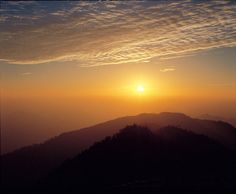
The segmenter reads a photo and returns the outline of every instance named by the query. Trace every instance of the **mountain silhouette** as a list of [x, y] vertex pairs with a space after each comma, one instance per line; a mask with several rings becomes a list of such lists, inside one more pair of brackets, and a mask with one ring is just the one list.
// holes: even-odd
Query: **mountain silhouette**
[[179, 127], [195, 133], [204, 135], [217, 141], [229, 148], [236, 149], [236, 129], [229, 124], [221, 121], [215, 121], [195, 119], [180, 113], [168, 113], [166, 112], [158, 114], [146, 113], [135, 116], [128, 116], [112, 120], [90, 127], [65, 133], [51, 139], [43, 143], [22, 148], [11, 153], [1, 156], [1, 183], [6, 187], [12, 187], [12, 185], [23, 187], [31, 183], [36, 182], [40, 178], [47, 175], [49, 172], [58, 167], [66, 160], [74, 157], [93, 144], [104, 139], [105, 137], [114, 135], [116, 133], [121, 129], [128, 125], [136, 124], [148, 127], [152, 132], [156, 132], [160, 129], [169, 125]]
[[216, 121], [222, 121], [232, 124], [235, 128], [236, 126], [236, 118], [230, 117], [232, 118], [221, 117], [208, 114], [203, 114], [199, 116], [200, 119], [204, 119]]
[[148, 128], [132, 125], [125, 128], [118, 133], [95, 144], [72, 159], [67, 161], [59, 168], [50, 174], [49, 176], [42, 180], [38, 186], [43, 191], [63, 191], [68, 192], [73, 191], [86, 192], [106, 192], [111, 193], [119, 191], [121, 193], [125, 192], [132, 193], [143, 191], [143, 193], [158, 191], [187, 191], [191, 192], [200, 191], [232, 191], [236, 189], [233, 178], [236, 171], [234, 154], [217, 142], [205, 136], [196, 134], [176, 127], [169, 126], [161, 129], [156, 132], [152, 132]]

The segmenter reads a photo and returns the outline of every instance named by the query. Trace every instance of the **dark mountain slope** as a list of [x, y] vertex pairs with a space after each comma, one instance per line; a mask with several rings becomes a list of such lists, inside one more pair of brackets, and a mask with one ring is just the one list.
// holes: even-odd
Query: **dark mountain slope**
[[167, 125], [177, 126], [197, 133], [206, 135], [230, 147], [236, 147], [236, 129], [227, 123], [206, 120], [194, 119], [183, 114], [179, 113], [161, 113], [159, 114], [142, 114], [135, 116], [130, 116], [116, 119], [90, 127], [62, 134], [42, 144], [30, 146], [5, 155], [1, 159], [1, 171], [2, 183], [6, 185], [17, 185], [21, 186], [37, 180], [41, 177], [45, 175], [53, 169], [59, 166], [65, 160], [73, 157], [93, 144], [94, 142], [99, 141], [118, 132], [122, 128], [128, 125], [137, 124], [149, 127], [150, 129], [154, 131], [162, 127], [169, 126]]
[[233, 154], [218, 143], [202, 135], [198, 135], [175, 127], [167, 127], [160, 130], [155, 134], [146, 128], [134, 125], [127, 127], [112, 137], [97, 143], [71, 160], [66, 162], [48, 177], [41, 182], [38, 186], [43, 191], [49, 190], [70, 192], [68, 191], [93, 192], [122, 192], [126, 191], [130, 193], [138, 191], [142, 191], [145, 193], [152, 191], [232, 191], [236, 189], [234, 184], [235, 168], [235, 158]]

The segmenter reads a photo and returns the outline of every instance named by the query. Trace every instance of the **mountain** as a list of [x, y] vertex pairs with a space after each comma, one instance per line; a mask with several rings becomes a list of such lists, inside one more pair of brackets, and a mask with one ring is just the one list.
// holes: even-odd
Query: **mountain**
[[118, 133], [95, 144], [71, 160], [66, 161], [61, 167], [52, 172], [49, 176], [42, 180], [38, 186], [42, 191], [89, 192], [104, 192], [113, 193], [118, 191], [121, 193], [127, 192], [134, 193], [142, 191], [146, 193], [150, 191], [199, 191], [224, 191], [236, 189], [234, 177], [236, 172], [235, 155], [217, 142], [205, 136], [196, 134], [176, 127], [169, 126], [153, 132], [145, 127], [141, 127], [136, 125], [132, 125], [125, 128]]
[[203, 114], [199, 116], [200, 119], [204, 119], [218, 121], [223, 121], [229, 123], [235, 127], [236, 127], [236, 118], [230, 117], [232, 118], [228, 118], [216, 116], [208, 114]]
[[221, 121], [215, 121], [196, 119], [192, 118], [180, 113], [168, 113], [152, 114], [147, 113], [134, 116], [128, 116], [109, 121], [90, 127], [65, 133], [51, 139], [41, 144], [34, 145], [23, 148], [2, 156], [1, 159], [1, 183], [7, 186], [17, 185], [20, 187], [36, 181], [47, 174], [54, 169], [61, 165], [66, 160], [74, 157], [82, 151], [86, 149], [95, 142], [100, 141], [106, 137], [111, 136], [118, 132], [121, 129], [128, 125], [136, 124], [146, 126], [153, 131], [155, 131], [166, 126], [176, 126], [193, 132], [198, 134], [202, 134], [222, 143], [224, 145], [231, 148], [236, 148], [236, 129], [229, 124]]

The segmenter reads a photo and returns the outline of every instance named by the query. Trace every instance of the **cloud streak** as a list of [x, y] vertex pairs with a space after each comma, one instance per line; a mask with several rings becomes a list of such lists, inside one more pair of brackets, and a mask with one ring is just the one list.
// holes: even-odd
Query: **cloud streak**
[[177, 69], [173, 68], [167, 68], [163, 69], [160, 69], [160, 71], [164, 73], [169, 72], [175, 71]]
[[30, 72], [25, 72], [20, 74], [23, 76], [28, 76], [33, 74]]
[[189, 1], [175, 2], [157, 2], [153, 1], [149, 2], [85, 2], [57, 2], [56, 6], [49, 2], [36, 2], [15, 4], [10, 2], [5, 2], [1, 9], [0, 26], [0, 59], [15, 64], [37, 64], [58, 61], [77, 61], [80, 65], [85, 67], [128, 63], [133, 62], [145, 62], [154, 58], [165, 59], [178, 57], [216, 48], [236, 46], [236, 4], [229, 1], [193, 2]]

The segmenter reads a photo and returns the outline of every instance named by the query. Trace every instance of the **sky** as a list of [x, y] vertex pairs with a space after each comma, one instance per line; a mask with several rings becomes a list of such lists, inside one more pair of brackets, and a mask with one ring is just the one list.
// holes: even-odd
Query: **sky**
[[[197, 116], [205, 113], [230, 118], [236, 116], [236, 1], [133, 1], [129, 2], [111, 1], [95, 1], [91, 2], [65, 1], [52, 2], [46, 1], [9, 2], [5, 1], [0, 3], [0, 59], [1, 81], [1, 140], [3, 152], [11, 150], [26, 145], [39, 142], [62, 132], [80, 128], [118, 117], [146, 112], [159, 112], [163, 111], [178, 112], [183, 112], [192, 116]], [[136, 90], [142, 86], [142, 91]]]

